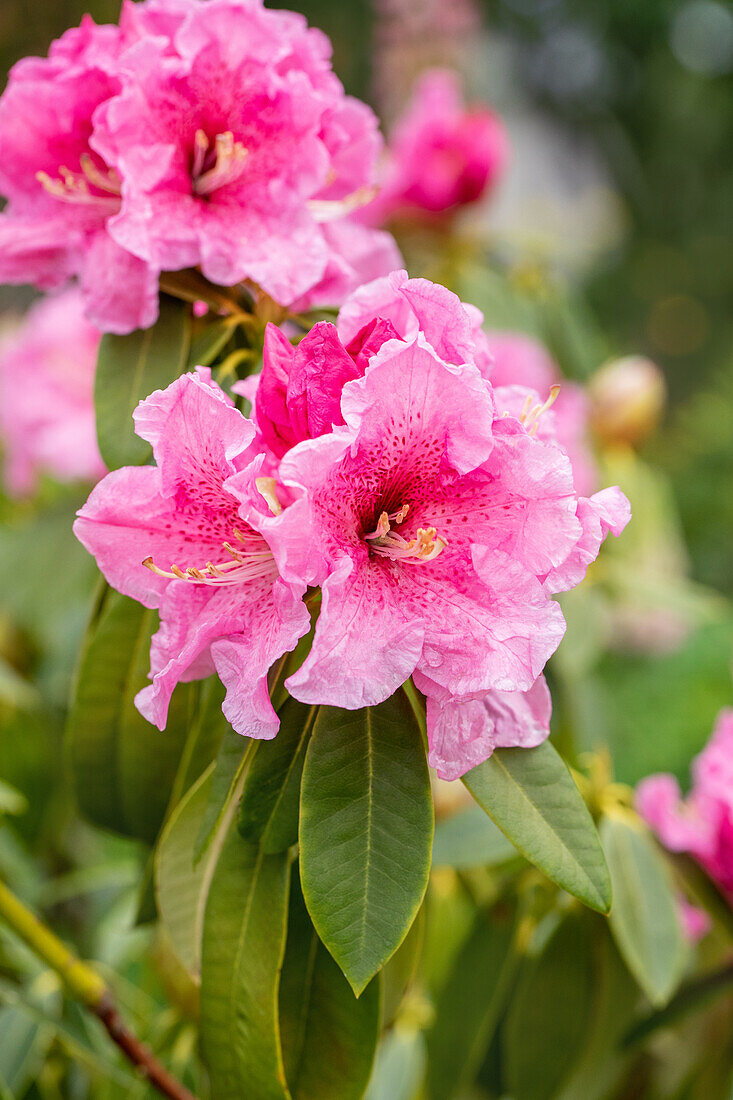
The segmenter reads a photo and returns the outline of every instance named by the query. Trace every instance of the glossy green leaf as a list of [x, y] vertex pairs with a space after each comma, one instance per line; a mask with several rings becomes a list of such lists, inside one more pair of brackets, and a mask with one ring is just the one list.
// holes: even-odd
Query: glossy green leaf
[[178, 300], [161, 295], [159, 319], [153, 327], [126, 335], [104, 334], [100, 345], [95, 380], [95, 399], [98, 441], [101, 455], [109, 469], [145, 463], [151, 455], [150, 445], [135, 434], [132, 413], [140, 401], [156, 390], [164, 388], [182, 373], [186, 366], [190, 341], [190, 308]]
[[503, 1042], [506, 1092], [516, 1100], [550, 1100], [581, 1058], [590, 1029], [594, 976], [588, 922], [579, 915], [566, 918], [553, 934], [538, 957], [526, 959], [514, 988], [503, 1032]]
[[614, 900], [609, 919], [614, 937], [627, 966], [654, 1005], [663, 1005], [668, 1001], [681, 978], [687, 958], [687, 954], [671, 874], [663, 856], [645, 828], [633, 821], [607, 815], [601, 824], [601, 834], [613, 883]]
[[300, 818], [300, 855], [303, 892], [315, 928], [358, 995], [405, 938], [427, 889], [433, 832], [433, 809], [426, 758], [420, 731], [407, 699], [400, 691], [380, 706], [354, 712], [321, 707], [308, 746], [302, 782]]
[[510, 748], [496, 750], [491, 757], [464, 775], [463, 781], [477, 802], [523, 855], [557, 884], [591, 907], [607, 913], [611, 903], [611, 886], [608, 869], [593, 820], [563, 760], [549, 742], [532, 749]]
[[479, 806], [470, 806], [436, 823], [432, 862], [433, 867], [452, 867], [456, 869], [495, 865], [517, 857], [515, 847]]
[[266, 853], [275, 853], [286, 849], [297, 842], [301, 780], [307, 746], [319, 709], [288, 698], [279, 712], [281, 724], [276, 737], [259, 745], [248, 774], [243, 791], [239, 822], [240, 833], [246, 838], [259, 841]]
[[514, 944], [516, 923], [514, 911], [507, 908], [477, 914], [473, 929], [459, 950], [447, 980], [437, 1000], [434, 1023], [428, 1035], [428, 1050], [429, 1062], [427, 1094], [432, 1100], [450, 1100], [471, 1082], [488, 1048], [504, 1007], [518, 961]]
[[238, 1100], [250, 1096], [263, 1100], [288, 1100], [279, 1034], [278, 991], [286, 938], [290, 860], [288, 853], [267, 856], [258, 845], [243, 840], [233, 823], [228, 831], [211, 880], [204, 917], [200, 1008], [200, 1033], [202, 1053], [210, 1074], [212, 1095], [218, 1100]]
[[134, 707], [134, 695], [148, 683], [150, 638], [157, 625], [157, 615], [135, 602], [110, 591], [97, 620], [91, 625], [82, 651], [67, 728], [67, 737], [77, 798], [82, 812], [96, 824], [147, 842], [153, 842], [165, 816], [195, 704], [198, 685], [192, 684], [179, 685], [174, 693], [165, 730], [161, 732], [145, 720]]
[[372, 980], [358, 1000], [339, 968], [318, 938], [306, 909], [299, 886], [294, 880], [292, 888], [286, 950], [281, 979], [279, 1000], [282, 1043], [286, 1077], [293, 1100], [360, 1100], [368, 1083], [378, 1039], [380, 1013], [379, 976]]

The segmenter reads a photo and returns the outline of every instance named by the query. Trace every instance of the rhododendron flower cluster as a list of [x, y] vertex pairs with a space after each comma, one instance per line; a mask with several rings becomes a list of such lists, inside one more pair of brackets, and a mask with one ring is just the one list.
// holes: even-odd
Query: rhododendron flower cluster
[[196, 266], [212, 282], [229, 286], [248, 279], [282, 304], [337, 301], [362, 281], [393, 268], [399, 257], [390, 236], [349, 221], [348, 214], [370, 196], [380, 143], [375, 116], [363, 103], [346, 96], [330, 65], [330, 43], [297, 13], [265, 10], [259, 0], [125, 0], [119, 26], [97, 26], [88, 18], [52, 45], [47, 59], [27, 58], [15, 65], [0, 103], [0, 137], [4, 152], [0, 169], [0, 191], [9, 202], [0, 219], [0, 279], [51, 288], [76, 275], [81, 282], [89, 318], [102, 330], [123, 333], [155, 322], [160, 274]]
[[531, 394], [517, 412], [501, 407], [487, 374], [491, 370], [490, 343], [480, 329], [481, 315], [443, 287], [396, 272], [359, 290], [344, 305], [335, 324], [318, 323], [295, 349], [274, 326], [267, 333], [263, 367], [254, 396], [253, 420], [244, 417], [205, 372], [184, 377], [142, 403], [135, 414], [137, 433], [152, 443], [157, 466], [115, 471], [94, 490], [74, 528], [111, 584], [161, 612], [161, 626], [151, 649], [152, 684], [138, 699], [143, 713], [162, 727], [174, 683], [217, 671], [228, 689], [225, 713], [239, 733], [271, 738], [278, 728], [265, 686], [269, 666], [309, 630], [305, 589], [320, 586], [322, 599], [311, 651], [285, 684], [295, 699], [351, 709], [382, 703], [410, 677], [426, 696], [430, 761], [444, 778], [455, 778], [488, 757], [497, 745], [536, 745], [549, 734], [550, 700], [541, 672], [563, 636], [564, 621], [553, 594], [578, 584], [609, 529], [618, 535], [629, 518], [628, 503], [617, 488], [579, 498], [569, 457], [556, 439], [538, 429], [550, 400]]
[[82, 296], [76, 288], [41, 301], [34, 305], [19, 325], [0, 338], [0, 440], [4, 454], [4, 481], [8, 492], [19, 497], [34, 490], [39, 473], [48, 473], [59, 481], [96, 480], [106, 471], [97, 446], [93, 400], [94, 375], [100, 334], [84, 320]]
[[671, 774], [659, 774], [648, 777], [639, 784], [636, 795], [636, 808], [657, 834], [662, 843], [671, 851], [689, 853], [706, 871], [733, 903], [733, 709], [721, 711], [709, 742], [692, 764], [692, 789], [683, 800], [678, 782]]
[[411, 101], [392, 132], [382, 171], [380, 194], [363, 216], [373, 224], [399, 215], [438, 216], [476, 202], [492, 188], [505, 170], [508, 158], [508, 141], [503, 124], [497, 115], [486, 106], [466, 107], [458, 75], [450, 70], [434, 69], [423, 74], [417, 84]]

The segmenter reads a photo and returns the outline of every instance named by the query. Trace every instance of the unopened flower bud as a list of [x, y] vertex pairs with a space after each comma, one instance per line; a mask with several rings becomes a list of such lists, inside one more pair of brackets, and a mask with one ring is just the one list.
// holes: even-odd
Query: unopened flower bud
[[607, 363], [595, 374], [587, 388], [592, 403], [591, 420], [594, 430], [602, 442], [635, 444], [643, 441], [657, 428], [666, 400], [666, 386], [662, 370], [651, 360], [641, 356], [627, 356]]

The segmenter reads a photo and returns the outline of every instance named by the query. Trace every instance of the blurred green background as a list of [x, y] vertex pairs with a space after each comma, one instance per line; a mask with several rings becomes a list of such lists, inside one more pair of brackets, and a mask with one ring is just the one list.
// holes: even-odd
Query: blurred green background
[[[635, 520], [619, 543], [607, 546], [588, 583], [564, 602], [569, 632], [550, 670], [555, 708], [555, 737], [565, 750], [609, 745], [618, 778], [632, 784], [653, 770], [673, 770], [686, 785], [690, 759], [705, 743], [719, 708], [732, 704], [731, 667], [733, 648], [733, 141], [733, 5], [713, 0], [309, 0], [295, 4], [334, 41], [335, 69], [351, 92], [369, 100], [390, 126], [420, 69], [430, 64], [451, 64], [463, 71], [470, 96], [491, 102], [505, 117], [513, 150], [511, 168], [494, 195], [467, 216], [439, 258], [420, 245], [406, 250], [413, 274], [438, 276], [485, 311], [490, 327], [521, 328], [542, 335], [568, 375], [587, 378], [606, 358], [637, 353], [651, 357], [664, 371], [670, 397], [660, 426], [639, 450], [604, 454], [604, 482], [620, 482], [633, 501]], [[64, 709], [97, 574], [94, 564], [71, 536], [71, 517], [86, 493], [44, 483], [34, 501], [0, 501], [0, 775], [27, 803], [11, 806], [0, 782], [0, 814], [11, 813], [0, 834], [0, 871], [87, 954], [125, 974], [119, 997], [143, 1030], [150, 1018], [159, 1018], [157, 1046], [185, 1066], [194, 1033], [189, 1022], [164, 1007], [172, 999], [144, 951], [145, 931], [133, 926], [146, 847], [84, 826], [75, 810], [63, 754]], [[117, 18], [118, 0], [0, 0], [0, 85], [16, 58], [46, 51], [50, 42], [89, 9], [98, 21]], [[18, 1051], [16, 1093], [20, 1096], [50, 1049], [77, 1057], [80, 1035], [105, 1057], [105, 1043], [74, 1018], [63, 1032], [44, 1030], [33, 1015], [21, 1017], [24, 1034], [7, 1037], [10, 1008], [0, 1006], [0, 1057]], [[35, 977], [34, 964], [0, 936], [0, 967]], [[0, 288], [0, 312], [15, 312], [32, 298], [26, 289]], [[44, 1067], [44, 1085], [26, 1094], [56, 1100], [53, 1058]], [[58, 995], [58, 989], [35, 991], [46, 1008]], [[129, 1095], [123, 1082], [118, 1091], [93, 1092], [95, 1099]], [[81, 1069], [73, 1096], [87, 1097]]]

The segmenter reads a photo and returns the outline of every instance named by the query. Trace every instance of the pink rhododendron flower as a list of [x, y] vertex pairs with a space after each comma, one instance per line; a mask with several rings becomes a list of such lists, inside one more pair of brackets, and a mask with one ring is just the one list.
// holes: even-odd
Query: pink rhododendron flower
[[147, 0], [124, 5], [120, 26], [97, 26], [88, 19], [52, 46], [47, 59], [28, 58], [16, 65], [0, 104], [0, 131], [5, 155], [0, 170], [0, 189], [10, 201], [0, 220], [0, 279], [52, 287], [77, 274], [84, 290], [89, 318], [104, 331], [123, 332], [153, 324], [157, 315], [159, 273], [197, 266], [216, 284], [230, 285], [249, 278], [284, 305], [337, 304], [355, 285], [391, 269], [400, 259], [390, 235], [359, 225], [348, 216], [370, 196], [380, 140], [374, 115], [365, 104], [346, 96], [330, 65], [330, 44], [296, 13], [265, 10], [260, 0]]
[[664, 774], [651, 776], [642, 781], [637, 788], [636, 803], [639, 813], [655, 831], [663, 844], [671, 851], [688, 853], [695, 858], [733, 903], [733, 710], [723, 710], [719, 716], [711, 740], [692, 764], [692, 789], [687, 798], [682, 798], [678, 782], [672, 775]]
[[0, 166], [0, 191], [9, 201], [0, 218], [0, 281], [29, 282], [45, 290], [57, 287], [76, 274], [80, 280], [90, 321], [103, 330], [121, 332], [152, 324], [157, 314], [158, 272], [115, 242], [107, 231], [108, 218], [119, 209], [119, 179], [93, 145], [93, 117], [98, 107], [119, 90], [118, 59], [122, 44], [118, 27], [97, 26], [88, 18], [52, 45], [48, 59], [26, 58], [13, 66], [7, 87], [0, 100], [0, 142], [4, 150]]
[[162, 270], [198, 266], [215, 283], [229, 285], [250, 278], [281, 303], [291, 303], [335, 273], [328, 268], [345, 255], [339, 247], [332, 262], [329, 234], [321, 226], [347, 214], [371, 185], [380, 142], [375, 116], [367, 106], [346, 96], [330, 65], [330, 43], [296, 13], [266, 10], [254, 0], [189, 0], [189, 14], [174, 36], [176, 56], [167, 55], [166, 39], [150, 39], [128, 53], [121, 92], [102, 107], [95, 119], [95, 143], [107, 160], [115, 165], [122, 182], [121, 210], [110, 222], [109, 231], [119, 244]]
[[[257, 413], [268, 408], [281, 453], [280, 480], [301, 496], [285, 512], [270, 540], [282, 575], [294, 582], [323, 585], [323, 602], [311, 654], [287, 683], [295, 698], [355, 709], [383, 701], [411, 675], [429, 700], [430, 759], [442, 777], [455, 778], [489, 755], [495, 744], [538, 742], [548, 732], [547, 695], [539, 675], [565, 630], [561, 613], [550, 594], [579, 581], [609, 527], [620, 531], [628, 518], [628, 504], [618, 490], [607, 490], [605, 499], [578, 500], [568, 459], [556, 443], [535, 438], [520, 418], [498, 414], [490, 387], [471, 358], [474, 347], [471, 318], [457, 298], [433, 284], [397, 276], [409, 321], [424, 308], [426, 323], [405, 340], [395, 336], [395, 315], [352, 318], [349, 302], [339, 318], [338, 334], [350, 344], [339, 348], [332, 326], [320, 326], [301, 363], [295, 363], [306, 340], [292, 356], [278, 336], [276, 350], [282, 370], [279, 382], [273, 369], [271, 393], [256, 396]], [[297, 404], [293, 373], [309, 374], [305, 394], [318, 400]], [[359, 349], [377, 343], [354, 377]], [[337, 421], [329, 380], [342, 389]], [[321, 383], [317, 376], [335, 363], [337, 369]], [[381, 284], [363, 292], [376, 298], [384, 288]], [[460, 715], [460, 728], [451, 731], [452, 714]]]
[[487, 335], [493, 363], [488, 374], [497, 394], [497, 403], [500, 408], [515, 412], [520, 411], [529, 390], [543, 397], [548, 394], [552, 386], [559, 384], [561, 388], [552, 407], [537, 423], [538, 438], [555, 438], [568, 455], [572, 464], [576, 490], [581, 495], [591, 494], [598, 485], [598, 474], [590, 449], [588, 437], [589, 403], [584, 390], [577, 384], [562, 378], [556, 363], [539, 342], [523, 334], [510, 332], [490, 331]]
[[457, 778], [489, 757], [495, 748], [506, 747], [530, 748], [542, 743], [549, 736], [552, 702], [544, 676], [539, 676], [529, 691], [493, 691], [474, 697], [457, 698], [448, 692], [435, 691], [434, 685], [427, 685], [432, 694], [427, 698], [427, 721], [430, 734], [430, 762], [442, 778], [449, 780]]
[[211, 380], [208, 370], [197, 375], [188, 374], [141, 402], [134, 414], [137, 433], [152, 444], [156, 465], [115, 470], [102, 480], [80, 512], [73, 529], [112, 586], [160, 613], [161, 625], [151, 644], [151, 683], [135, 700], [144, 716], [163, 729], [172, 692], [177, 682], [201, 678], [216, 670], [228, 690], [223, 710], [235, 730], [252, 737], [273, 738], [279, 723], [268, 697], [267, 674], [271, 664], [309, 630], [310, 618], [301, 597], [305, 586], [281, 579], [264, 531], [269, 513], [269, 479], [260, 480], [262, 461], [253, 426]]
[[467, 107], [464, 103], [459, 77], [450, 70], [435, 69], [424, 73], [417, 84], [412, 100], [391, 135], [380, 195], [365, 214], [374, 224], [400, 213], [415, 213], [431, 216], [441, 215], [477, 201], [493, 186], [506, 167], [508, 156], [508, 142], [504, 127], [498, 116], [486, 106]]
[[95, 480], [106, 472], [97, 445], [92, 389], [100, 334], [84, 320], [81, 292], [74, 288], [34, 304], [20, 325], [0, 340], [0, 434], [5, 455], [4, 481], [13, 495], [23, 495], [34, 489], [39, 472], [47, 472], [60, 481]]
[[[388, 340], [420, 337], [423, 342], [428, 340], [445, 361], [458, 365], [469, 361], [488, 371], [489, 358], [485, 338], [480, 328], [481, 313], [464, 304], [448, 289], [423, 279], [409, 280], [406, 271], [396, 271], [359, 289], [348, 299], [339, 313], [337, 326], [324, 322], [316, 324], [304, 337], [296, 349], [279, 329], [270, 324], [265, 332], [263, 367], [254, 399], [255, 417], [265, 442], [278, 459], [298, 441], [319, 436], [342, 422], [341, 395], [345, 382], [363, 376], [371, 359]], [[251, 397], [250, 379], [233, 388]]]

